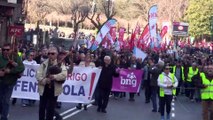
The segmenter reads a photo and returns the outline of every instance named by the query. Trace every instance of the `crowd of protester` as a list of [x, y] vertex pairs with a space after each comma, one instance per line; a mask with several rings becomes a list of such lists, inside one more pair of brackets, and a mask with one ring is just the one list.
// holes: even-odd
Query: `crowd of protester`
[[[60, 95], [63, 82], [59, 82], [65, 80], [66, 74], [72, 73], [73, 66], [92, 67], [98, 67], [102, 69], [98, 84], [94, 94], [95, 101], [93, 104], [98, 106], [97, 108], [97, 112], [107, 113], [107, 106], [110, 93], [113, 94], [115, 99], [120, 99], [127, 96], [125, 92], [111, 92], [112, 82], [112, 77], [119, 77], [119, 69], [136, 69], [145, 71], [141, 77], [142, 81], [141, 87], [144, 91], [145, 96], [144, 101], [146, 104], [152, 103], [152, 112], [160, 112], [161, 116], [161, 120], [170, 120], [171, 102], [173, 98], [178, 99], [179, 95], [184, 95], [192, 102], [198, 102], [204, 101], [203, 104], [204, 111], [203, 112], [203, 120], [213, 120], [213, 110], [211, 106], [211, 118], [207, 119], [208, 105], [213, 106], [213, 98], [208, 98], [202, 97], [202, 91], [209, 86], [202, 81], [211, 80], [213, 76], [213, 58], [212, 51], [208, 49], [199, 49], [191, 47], [186, 47], [182, 49], [174, 51], [170, 49], [163, 51], [153, 51], [149, 49], [145, 52], [149, 55], [143, 60], [140, 58], [136, 58], [132, 51], [125, 49], [118, 51], [111, 49], [100, 48], [95, 51], [91, 51], [82, 45], [79, 49], [75, 49], [72, 46], [69, 51], [65, 51], [62, 47], [54, 47], [54, 45], [44, 46], [39, 50], [35, 50], [32, 44], [26, 45], [18, 45], [16, 58], [12, 63], [12, 68], [4, 69], [12, 58], [8, 59], [14, 54], [9, 44], [5, 44], [1, 50], [0, 63], [0, 96], [1, 104], [0, 108], [1, 120], [6, 120], [9, 112], [9, 101], [12, 91], [12, 89], [18, 77], [10, 78], [13, 74], [20, 74], [24, 69], [23, 63], [46, 65], [48, 67], [60, 64], [61, 71], [60, 72], [61, 76], [56, 76], [51, 74], [46, 77], [47, 71], [42, 67], [39, 68], [36, 77], [38, 79], [39, 85], [40, 102], [39, 107], [39, 120], [44, 120], [46, 115], [46, 120], [53, 120], [53, 116], [58, 115], [57, 120], [63, 119], [55, 112], [55, 107], [61, 108], [61, 103], [56, 103], [58, 95]], [[136, 95], [143, 94], [141, 93], [130, 93], [128, 98], [131, 103], [138, 99]], [[35, 101], [23, 99], [22, 102], [23, 107], [34, 105]], [[80, 103], [75, 107], [78, 109], [82, 109], [82, 104]], [[11, 79], [11, 83], [5, 83], [4, 79]], [[54, 60], [60, 59], [63, 60], [59, 63]], [[58, 82], [53, 83], [52, 85], [51, 78]], [[164, 106], [166, 106], [166, 115], [164, 115]], [[15, 72], [11, 72], [14, 68], [18, 69]], [[16, 103], [16, 99], [13, 99], [12, 104]], [[83, 105], [84, 109], [87, 110], [87, 105]], [[5, 99], [3, 99], [4, 96], [9, 96]], [[9, 88], [4, 88], [6, 84]], [[45, 116], [44, 112], [46, 109], [47, 111]], [[177, 91], [173, 91], [175, 87]], [[6, 89], [7, 92], [3, 93]]]

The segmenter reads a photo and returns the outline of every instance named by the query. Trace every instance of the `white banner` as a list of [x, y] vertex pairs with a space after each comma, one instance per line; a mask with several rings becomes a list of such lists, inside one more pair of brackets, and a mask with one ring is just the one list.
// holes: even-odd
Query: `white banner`
[[[59, 96], [58, 101], [64, 102], [83, 103], [88, 103], [92, 100], [92, 96], [94, 92], [100, 75], [101, 69], [97, 68], [85, 67], [74, 67], [72, 74], [69, 74], [64, 84], [63, 85], [63, 93]], [[39, 100], [38, 85], [37, 81], [35, 77], [35, 72], [38, 68], [39, 65], [25, 65], [25, 70], [23, 75], [17, 82], [17, 83], [14, 88], [12, 96], [14, 98], [31, 99], [35, 100]]]
[[21, 78], [19, 79], [18, 80], [15, 86], [14, 87], [13, 93], [12, 96], [14, 98], [21, 98], [28, 99], [39, 100], [38, 87], [38, 83], [35, 77], [36, 73], [37, 70], [40, 65], [38, 64], [33, 65], [25, 64], [24, 63], [25, 67], [25, 70]]

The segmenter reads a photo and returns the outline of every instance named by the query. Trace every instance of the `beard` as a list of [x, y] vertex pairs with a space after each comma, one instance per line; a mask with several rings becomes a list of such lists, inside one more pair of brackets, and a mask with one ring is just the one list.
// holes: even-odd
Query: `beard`
[[211, 73], [209, 73], [205, 75], [207, 76], [207, 77], [212, 79], [213, 78], [213, 74]]

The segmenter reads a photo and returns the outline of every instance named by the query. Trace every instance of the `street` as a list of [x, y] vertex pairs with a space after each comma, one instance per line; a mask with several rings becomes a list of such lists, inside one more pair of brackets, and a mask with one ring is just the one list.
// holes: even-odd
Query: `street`
[[[78, 110], [74, 107], [78, 104], [68, 103], [62, 103], [62, 105], [61, 109], [57, 109], [63, 117], [64, 120], [160, 120], [160, 114], [151, 112], [152, 108], [152, 104], [151, 103], [147, 104], [146, 105], [144, 101], [144, 97], [142, 94], [139, 96], [135, 95], [135, 102], [129, 102], [128, 99], [128, 93], [126, 98], [118, 98], [117, 101], [114, 97], [110, 97], [110, 99], [109, 104], [107, 109], [107, 113], [99, 113], [96, 111], [97, 107], [90, 104], [87, 111], [83, 110]], [[183, 96], [179, 96], [175, 102], [174, 103], [174, 108], [172, 108], [174, 112], [174, 114], [171, 120], [201, 120], [202, 118], [201, 105], [200, 103], [190, 102], [187, 98]], [[38, 100], [35, 105], [30, 107], [23, 107], [22, 108], [21, 103], [19, 99], [15, 106], [11, 106], [10, 116], [9, 119], [12, 120], [38, 120]]]

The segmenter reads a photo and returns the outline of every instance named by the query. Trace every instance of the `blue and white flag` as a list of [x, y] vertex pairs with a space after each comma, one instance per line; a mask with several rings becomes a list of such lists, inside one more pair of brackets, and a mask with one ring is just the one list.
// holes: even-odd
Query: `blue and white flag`
[[107, 35], [108, 40], [109, 38], [110, 44], [112, 44], [113, 46], [114, 42], [111, 35], [110, 34], [109, 32]]
[[93, 51], [97, 49], [99, 45], [102, 41], [106, 35], [110, 30], [111, 27], [116, 24], [116, 20], [115, 19], [111, 19], [107, 21], [102, 27], [97, 35], [96, 39], [93, 44], [91, 48], [92, 52]]
[[143, 62], [144, 60], [147, 56], [147, 54], [138, 48], [136, 47], [134, 47], [133, 52], [134, 56], [137, 58], [141, 58], [142, 60]]

